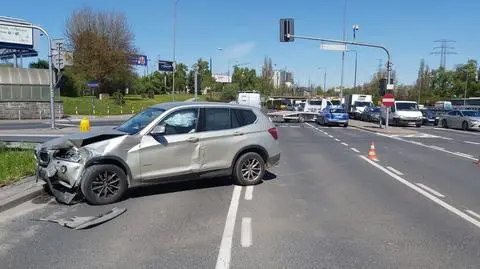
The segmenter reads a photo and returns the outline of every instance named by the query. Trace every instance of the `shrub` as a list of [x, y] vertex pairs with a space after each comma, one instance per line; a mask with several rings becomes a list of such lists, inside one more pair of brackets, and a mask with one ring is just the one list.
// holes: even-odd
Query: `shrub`
[[118, 91], [113, 94], [114, 102], [117, 105], [121, 105], [125, 104], [124, 98], [123, 94], [119, 91]]
[[155, 93], [153, 89], [149, 89], [151, 90], [147, 90], [149, 91], [147, 92], [148, 98], [153, 99], [155, 98]]

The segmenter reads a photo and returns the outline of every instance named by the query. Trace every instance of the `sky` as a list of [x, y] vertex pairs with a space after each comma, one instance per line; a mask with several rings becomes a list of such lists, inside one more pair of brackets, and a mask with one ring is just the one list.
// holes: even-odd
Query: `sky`
[[[279, 18], [295, 18], [295, 35], [341, 39], [345, 28], [346, 40], [353, 40], [352, 24], [358, 24], [357, 41], [383, 45], [390, 50], [399, 83], [410, 84], [416, 80], [420, 59], [424, 59], [431, 68], [439, 68], [440, 55], [430, 55], [434, 47], [439, 45], [432, 41], [444, 38], [456, 41], [450, 44], [457, 54], [447, 55], [447, 68], [453, 68], [457, 64], [466, 63], [468, 59], [480, 60], [478, 25], [479, 0], [346, 0], [346, 15], [344, 20], [344, 0], [244, 0], [240, 1], [224, 0], [178, 0], [177, 6], [176, 49], [176, 60], [190, 66], [199, 58], [212, 59], [214, 73], [226, 73], [229, 65], [236, 63], [260, 70], [264, 57], [269, 56], [277, 69], [286, 69], [294, 73], [295, 81], [306, 86], [309, 80], [314, 85], [323, 85], [324, 67], [327, 72], [327, 87], [339, 86], [341, 79], [341, 52], [320, 50], [320, 42], [296, 39], [293, 43], [279, 43]], [[65, 22], [74, 10], [86, 6], [99, 10], [122, 12], [126, 15], [135, 37], [135, 46], [152, 61], [149, 71], [155, 70], [154, 60], [169, 60], [173, 59], [173, 20], [174, 0], [33, 0], [12, 1], [1, 0], [0, 15], [25, 19], [46, 29], [53, 38], [64, 37]], [[362, 47], [348, 47], [358, 52], [357, 84], [369, 81], [378, 68], [379, 63], [386, 64], [386, 54], [378, 49]], [[355, 53], [347, 53], [345, 58], [344, 87], [353, 86]], [[46, 41], [42, 40], [40, 47], [40, 58], [46, 58]]]

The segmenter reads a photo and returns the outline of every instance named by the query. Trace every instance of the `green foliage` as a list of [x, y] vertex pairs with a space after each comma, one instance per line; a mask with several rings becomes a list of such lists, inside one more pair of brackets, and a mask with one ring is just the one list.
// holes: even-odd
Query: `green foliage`
[[48, 61], [40, 59], [38, 59], [37, 62], [33, 62], [29, 64], [29, 68], [45, 69], [49, 69], [49, 65]]
[[233, 84], [226, 84], [220, 94], [220, 100], [225, 102], [229, 102], [237, 99], [237, 95], [239, 87], [240, 86], [236, 83], [231, 83]]
[[148, 98], [153, 99], [155, 98], [155, 93], [153, 89], [149, 89], [147, 94]]
[[235, 67], [234, 70], [232, 77], [232, 81], [233, 83], [237, 83], [241, 91], [242, 90], [255, 90], [256, 82], [257, 80], [256, 73], [255, 69], [250, 69], [247, 67], [242, 68], [238, 67]]
[[118, 91], [113, 94], [114, 104], [118, 105], [122, 105], [125, 104], [124, 98], [123, 94], [119, 91]]
[[0, 147], [0, 187], [10, 184], [21, 179], [26, 176], [35, 175], [35, 160], [34, 156], [33, 151], [29, 150], [25, 150], [7, 149]]

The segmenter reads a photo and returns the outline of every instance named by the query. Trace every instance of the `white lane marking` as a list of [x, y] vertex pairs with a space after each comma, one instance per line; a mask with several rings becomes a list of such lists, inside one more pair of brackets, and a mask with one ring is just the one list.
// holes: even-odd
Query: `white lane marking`
[[454, 153], [460, 156], [462, 156], [468, 158], [473, 158], [473, 156], [471, 155], [459, 152], [456, 152]]
[[388, 166], [387, 167], [388, 169], [399, 175], [404, 175], [404, 174], [392, 167]]
[[433, 149], [440, 150], [444, 150], [444, 148], [432, 145], [428, 146]]
[[480, 214], [477, 213], [471, 210], [467, 209], [465, 211], [475, 217], [479, 219], [480, 219]]
[[328, 135], [328, 137], [333, 138], [333, 136], [332, 135]]
[[432, 128], [435, 130], [447, 131], [451, 132], [455, 132], [464, 134], [468, 135], [472, 134], [470, 135], [475, 135], [480, 136], [480, 133], [479, 132], [471, 131], [465, 131], [452, 129], [448, 129], [436, 127], [437, 128]]
[[339, 139], [335, 138], [334, 140], [338, 142], [341, 141]]
[[233, 190], [232, 197], [228, 212], [220, 246], [219, 252], [216, 264], [216, 269], [228, 269], [230, 265], [231, 255], [231, 251], [234, 229], [235, 224], [236, 216], [238, 209], [239, 201], [242, 187], [236, 185]]
[[0, 133], [0, 136], [3, 137], [58, 137], [71, 133], [53, 134], [20, 134]]
[[241, 246], [244, 247], [250, 247], [252, 244], [252, 235], [251, 222], [251, 218], [244, 217], [243, 219], [242, 217], [241, 236]]
[[480, 143], [478, 142], [466, 141], [462, 141], [465, 143], [477, 145], [480, 145]]
[[70, 127], [76, 127], [79, 125], [64, 123], [57, 123], [57, 125], [65, 126]]
[[345, 146], [348, 146], [348, 144], [343, 142], [341, 144]]
[[480, 221], [476, 220], [460, 210], [449, 204], [443, 201], [437, 197], [433, 195], [412, 183], [395, 174], [382, 166], [370, 160], [366, 157], [359, 155], [358, 156], [366, 161], [372, 165], [390, 176], [396, 180], [419, 193], [425, 197], [436, 203], [451, 212], [474, 225], [480, 229]]
[[418, 186], [424, 189], [429, 192], [438, 197], [442, 197], [441, 198], [445, 197], [444, 195], [429, 187], [421, 183], [416, 183]]
[[359, 151], [355, 148], [350, 148], [351, 150], [357, 153], [361, 152]]
[[245, 199], [246, 200], [252, 200], [253, 194], [253, 192], [254, 186], [247, 186], [245, 192], [244, 200]]

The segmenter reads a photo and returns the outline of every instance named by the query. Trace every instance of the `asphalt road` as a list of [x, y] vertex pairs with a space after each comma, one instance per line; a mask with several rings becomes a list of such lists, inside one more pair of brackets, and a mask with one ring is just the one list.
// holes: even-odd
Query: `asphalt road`
[[[46, 196], [24, 204], [0, 214], [0, 268], [457, 268], [477, 268], [480, 260], [480, 204], [478, 197], [480, 168], [474, 166], [470, 158], [457, 153], [479, 145], [470, 144], [465, 148], [460, 147], [466, 134], [446, 131], [440, 133], [453, 140], [429, 136], [417, 137], [387, 137], [351, 128], [320, 127], [314, 124], [280, 124], [279, 129], [282, 156], [280, 165], [274, 168], [263, 183], [254, 187], [234, 187], [228, 179], [211, 179], [188, 183], [161, 185], [134, 189], [125, 200], [115, 205], [94, 207], [82, 203], [72, 206], [59, 205]], [[73, 231], [53, 223], [37, 222], [29, 220], [35, 218], [95, 215], [114, 207], [127, 207], [127, 212], [118, 218], [88, 230]], [[372, 140], [375, 144], [378, 162], [365, 160]], [[472, 134], [468, 139], [480, 142], [480, 138]]]

